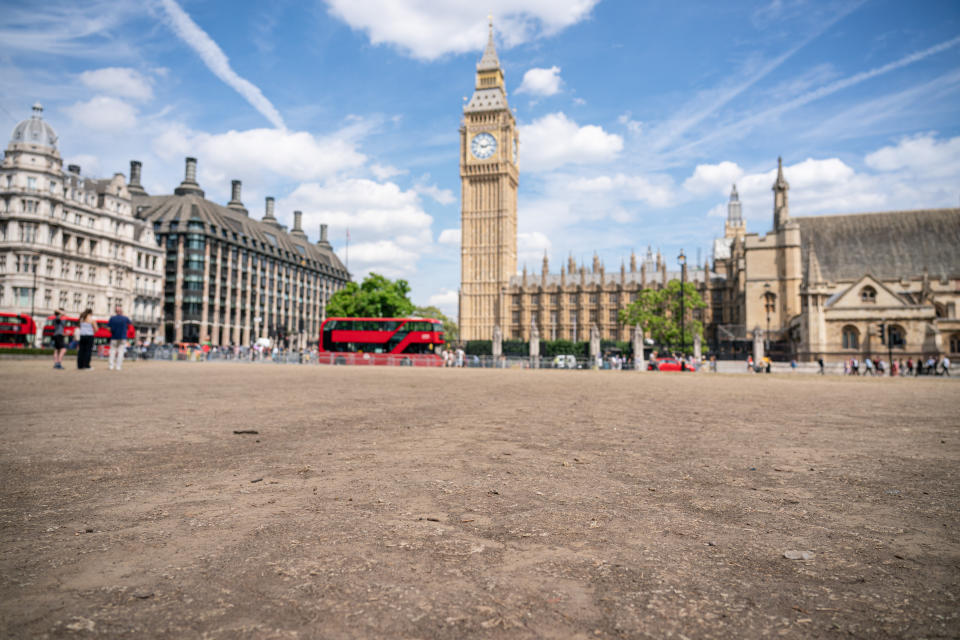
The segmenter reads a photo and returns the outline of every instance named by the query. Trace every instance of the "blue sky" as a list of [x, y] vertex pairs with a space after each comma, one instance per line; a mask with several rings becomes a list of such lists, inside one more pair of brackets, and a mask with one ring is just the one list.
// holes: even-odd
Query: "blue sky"
[[556, 270], [570, 253], [587, 264], [596, 250], [611, 270], [634, 249], [659, 248], [672, 261], [681, 248], [705, 261], [713, 237], [721, 233], [730, 183], [737, 181], [749, 233], [770, 230], [775, 159], [783, 155], [794, 216], [960, 205], [960, 5], [955, 0], [819, 2], [796, 0], [649, 2], [621, 0], [348, 0], [260, 2], [193, 0], [50, 2], [40, 4], [3, 2], [0, 13], [0, 117], [11, 130], [37, 100], [60, 137], [61, 154], [93, 177], [127, 171], [130, 158], [143, 161], [143, 183], [150, 193], [170, 193], [182, 177], [184, 156], [199, 158], [199, 182], [213, 201], [229, 201], [230, 179], [243, 180], [243, 200], [254, 216], [262, 217], [264, 196], [276, 196], [279, 218], [289, 224], [294, 209], [303, 209], [306, 232], [315, 241], [319, 223], [328, 223], [334, 246], [345, 260], [345, 229], [351, 229], [350, 268], [359, 277], [371, 270], [410, 280], [415, 301], [455, 312], [459, 274], [458, 125], [486, 37], [486, 15], [492, 11], [511, 104], [520, 125], [520, 263], [538, 271], [545, 250]]

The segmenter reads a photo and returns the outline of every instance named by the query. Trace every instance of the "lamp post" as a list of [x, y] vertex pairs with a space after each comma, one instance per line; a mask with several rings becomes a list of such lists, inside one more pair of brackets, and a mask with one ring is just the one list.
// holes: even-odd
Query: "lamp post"
[[764, 350], [764, 354], [768, 356], [769, 350], [770, 317], [770, 316], [774, 308], [774, 303], [772, 302], [771, 295], [769, 291], [770, 284], [765, 282], [764, 286], [765, 292], [764, 296], [766, 317], [766, 331], [764, 337], [765, 341]]
[[[685, 268], [686, 258], [682, 249], [677, 259], [681, 269], [680, 314], [681, 342], [681, 363], [685, 362], [684, 358], [685, 354], [685, 313], [684, 308], [685, 286]], [[686, 368], [685, 367], [682, 363], [682, 368]]]

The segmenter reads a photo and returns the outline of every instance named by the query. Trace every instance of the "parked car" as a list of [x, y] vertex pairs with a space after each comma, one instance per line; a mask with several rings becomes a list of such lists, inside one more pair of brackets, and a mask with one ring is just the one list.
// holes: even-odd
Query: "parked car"
[[648, 371], [672, 371], [693, 370], [688, 366], [684, 368], [678, 359], [670, 357], [661, 357], [649, 361], [647, 368]]
[[568, 355], [558, 355], [553, 358], [553, 367], [560, 369], [578, 369], [577, 361], [575, 356], [567, 354]]

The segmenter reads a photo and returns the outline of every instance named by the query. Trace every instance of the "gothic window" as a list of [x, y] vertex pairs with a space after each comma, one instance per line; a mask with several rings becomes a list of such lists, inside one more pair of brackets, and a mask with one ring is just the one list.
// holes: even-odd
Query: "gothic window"
[[842, 345], [844, 349], [859, 349], [859, 332], [855, 327], [847, 325], [849, 326], [844, 327], [842, 335]]
[[570, 312], [570, 322], [574, 324], [577, 323], [578, 319], [578, 315], [577, 311], [573, 310], [571, 311]]
[[610, 303], [616, 305], [619, 301], [619, 297], [618, 293], [613, 293], [609, 294], [609, 299]]
[[960, 353], [960, 333], [955, 333], [950, 336], [950, 353]]
[[876, 303], [876, 291], [872, 286], [866, 286], [861, 289], [861, 301], [865, 303]]
[[514, 324], [519, 324], [520, 320], [520, 312], [515, 310], [512, 314], [512, 320]]
[[615, 309], [611, 309], [609, 312], [609, 321], [612, 323], [617, 323], [618, 321], [618, 311]]
[[900, 325], [892, 325], [887, 328], [888, 334], [889, 346], [893, 348], [905, 348], [905, 330]]
[[558, 320], [558, 313], [555, 311], [551, 311], [550, 314], [550, 318], [551, 324], [557, 324]]
[[550, 303], [555, 306], [558, 302], [558, 295], [553, 293], [550, 297]]
[[590, 313], [590, 321], [593, 322], [597, 322], [598, 318], [598, 314], [597, 310], [591, 310]]
[[576, 293], [572, 293], [571, 295], [570, 293], [570, 302], [573, 304], [577, 304], [578, 300], [578, 296]]

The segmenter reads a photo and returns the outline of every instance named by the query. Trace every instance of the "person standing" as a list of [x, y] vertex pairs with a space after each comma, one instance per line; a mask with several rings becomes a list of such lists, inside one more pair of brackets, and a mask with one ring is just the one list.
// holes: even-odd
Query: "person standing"
[[54, 369], [63, 369], [62, 362], [64, 356], [66, 352], [65, 343], [65, 321], [63, 317], [63, 309], [59, 309], [54, 310], [53, 329], [53, 343]]
[[89, 307], [80, 314], [78, 332], [79, 340], [77, 358], [77, 366], [79, 370], [88, 370], [93, 368], [90, 365], [95, 332], [97, 331], [96, 323], [91, 319], [93, 311]]
[[817, 361], [819, 368], [819, 372], [818, 370], [819, 375], [824, 375], [825, 373], [825, 364], [823, 358], [824, 357], [819, 357]]
[[127, 342], [127, 335], [131, 322], [127, 316], [123, 315], [121, 305], [115, 306], [115, 314], [108, 321], [108, 326], [111, 333], [109, 359], [109, 370], [122, 370], [123, 360]]

